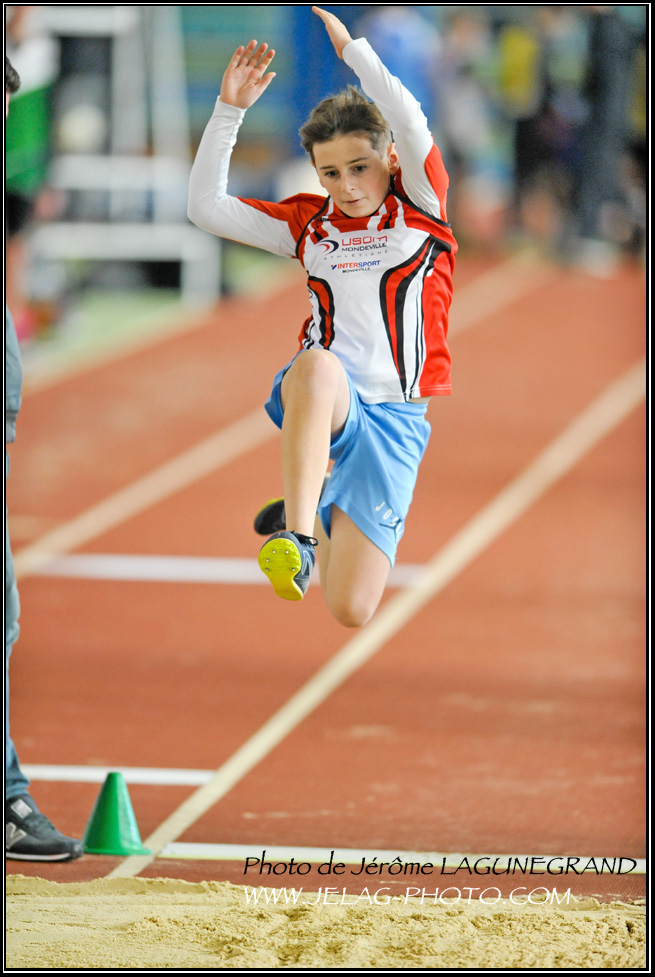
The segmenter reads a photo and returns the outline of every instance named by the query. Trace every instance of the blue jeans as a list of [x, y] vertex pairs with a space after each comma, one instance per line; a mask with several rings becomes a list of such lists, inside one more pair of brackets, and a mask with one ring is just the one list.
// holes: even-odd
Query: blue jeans
[[[15, 748], [10, 736], [9, 713], [9, 661], [12, 647], [19, 635], [19, 627], [18, 622], [20, 606], [13, 559], [11, 551], [6, 510], [5, 511], [5, 622], [6, 668], [5, 700], [6, 706], [5, 744], [6, 766], [5, 797], [8, 800], [26, 792], [29, 786], [29, 782], [21, 770]], [[5, 464], [5, 483], [7, 478], [9, 467], [9, 459], [6, 453]]]

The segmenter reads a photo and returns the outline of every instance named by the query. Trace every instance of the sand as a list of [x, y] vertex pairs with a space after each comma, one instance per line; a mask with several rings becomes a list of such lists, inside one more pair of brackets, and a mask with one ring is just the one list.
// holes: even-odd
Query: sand
[[464, 899], [440, 904], [397, 901], [375, 904], [373, 892], [349, 904], [311, 904], [317, 897], [302, 894], [297, 904], [247, 903], [245, 887], [216, 882], [192, 883], [168, 879], [103, 879], [91, 882], [60, 884], [18, 875], [7, 877], [7, 967], [13, 969], [135, 969], [205, 969], [452, 968], [570, 969], [643, 968], [646, 964], [646, 909], [643, 904], [601, 903], [592, 898], [557, 905], [551, 901], [516, 906], [505, 900], [483, 903]]

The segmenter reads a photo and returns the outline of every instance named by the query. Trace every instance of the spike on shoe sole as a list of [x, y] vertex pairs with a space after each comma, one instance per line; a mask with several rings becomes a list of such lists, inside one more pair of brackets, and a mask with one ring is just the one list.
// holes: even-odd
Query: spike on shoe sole
[[277, 595], [283, 599], [296, 601], [302, 600], [304, 595], [301, 589], [296, 584], [294, 578], [302, 568], [302, 556], [293, 542], [287, 539], [273, 539], [264, 544], [259, 553], [258, 560], [260, 568], [270, 580]]

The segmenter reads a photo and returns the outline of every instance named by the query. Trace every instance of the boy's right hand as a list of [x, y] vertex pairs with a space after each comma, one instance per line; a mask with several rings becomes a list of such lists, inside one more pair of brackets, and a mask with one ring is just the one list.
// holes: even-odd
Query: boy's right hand
[[317, 6], [313, 6], [312, 10], [323, 22], [338, 57], [343, 60], [343, 48], [353, 40], [344, 24], [333, 14], [324, 10]]
[[267, 50], [268, 46], [265, 42], [258, 46], [254, 39], [246, 47], [240, 46], [235, 52], [224, 74], [221, 86], [220, 97], [222, 102], [246, 110], [261, 96], [275, 76], [275, 72], [266, 73], [275, 54], [274, 50]]

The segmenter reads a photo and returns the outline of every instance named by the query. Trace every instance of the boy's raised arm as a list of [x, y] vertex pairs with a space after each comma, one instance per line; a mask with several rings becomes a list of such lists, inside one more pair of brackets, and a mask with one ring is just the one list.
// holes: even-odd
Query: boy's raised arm
[[266, 73], [275, 55], [275, 50], [267, 50], [268, 46], [265, 42], [257, 46], [257, 41], [253, 40], [245, 47], [240, 45], [235, 52], [223, 76], [220, 93], [221, 102], [243, 109], [250, 108], [264, 92], [275, 76], [275, 72]]
[[[389, 72], [364, 38], [353, 40], [345, 26], [336, 16], [315, 6], [311, 9], [322, 19], [338, 56], [354, 70], [366, 95], [374, 101], [384, 116], [392, 131], [402, 170], [402, 186], [415, 204], [440, 219], [446, 219], [446, 201], [448, 178], [440, 153], [435, 145], [426, 119], [416, 98], [398, 79]], [[350, 44], [345, 56], [343, 51]]]
[[323, 22], [338, 57], [343, 60], [343, 49], [352, 39], [344, 24], [333, 14], [328, 12], [317, 6], [313, 6], [312, 10]]
[[198, 226], [218, 236], [289, 257], [295, 257], [295, 237], [290, 229], [287, 212], [272, 213], [275, 206], [256, 201], [245, 201], [228, 194], [229, 165], [238, 130], [247, 109], [255, 103], [275, 77], [275, 73], [268, 70], [275, 54], [266, 44], [251, 40], [248, 45], [237, 47], [224, 73], [219, 98], [201, 139], [190, 174], [187, 213], [190, 220]]

